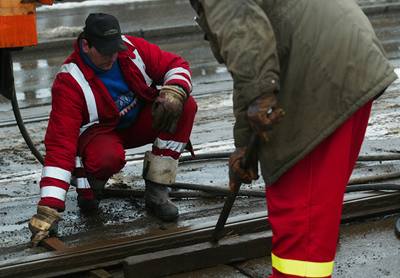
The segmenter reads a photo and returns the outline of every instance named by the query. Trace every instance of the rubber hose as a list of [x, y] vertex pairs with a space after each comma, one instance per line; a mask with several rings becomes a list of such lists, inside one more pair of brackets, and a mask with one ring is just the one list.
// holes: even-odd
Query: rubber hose
[[[14, 78], [12, 78], [12, 80], [11, 84], [12, 88], [11, 101], [14, 114], [18, 127], [27, 145], [31, 152], [39, 162], [43, 165], [44, 163], [44, 159], [40, 152], [37, 149], [33, 143], [30, 137], [28, 132], [25, 127], [20, 111], [16, 95], [15, 87], [14, 82]], [[13, 70], [12, 59], [10, 59], [10, 64], [11, 70]]]
[[373, 183], [369, 184], [368, 183], [366, 184], [350, 185], [346, 187], [346, 193], [363, 191], [382, 190], [399, 190], [400, 192], [400, 184], [378, 184], [380, 183], [371, 184]]

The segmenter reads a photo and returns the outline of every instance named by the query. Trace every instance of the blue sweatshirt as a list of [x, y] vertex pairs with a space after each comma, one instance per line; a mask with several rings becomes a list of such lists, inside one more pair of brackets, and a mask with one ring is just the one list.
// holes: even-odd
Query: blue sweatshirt
[[118, 60], [115, 62], [110, 70], [103, 70], [95, 66], [86, 53], [82, 52], [82, 45], [81, 47], [80, 56], [84, 59], [85, 63], [89, 65], [94, 71], [96, 75], [103, 83], [107, 89], [108, 92], [111, 96], [119, 112], [121, 118], [117, 128], [125, 128], [132, 124], [136, 119], [140, 111], [143, 104], [136, 96], [134, 92], [129, 89], [124, 79]]

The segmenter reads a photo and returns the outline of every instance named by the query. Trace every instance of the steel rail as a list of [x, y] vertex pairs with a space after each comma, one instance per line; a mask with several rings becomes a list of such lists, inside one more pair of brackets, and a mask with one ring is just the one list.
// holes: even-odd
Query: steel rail
[[[93, 243], [76, 247], [67, 248], [63, 251], [50, 252], [18, 258], [0, 263], [0, 277], [50, 277], [88, 271], [99, 268], [118, 266], [126, 257], [186, 246], [209, 241], [215, 225], [214, 221], [190, 227], [183, 227], [135, 237], [130, 237]], [[351, 199], [344, 202], [342, 221], [348, 222], [353, 220], [395, 212], [400, 210], [400, 193], [380, 193], [370, 194], [364, 197]], [[245, 234], [265, 231], [269, 229], [267, 222], [268, 218], [263, 212], [243, 216], [231, 217], [224, 229], [225, 234], [240, 236]]]

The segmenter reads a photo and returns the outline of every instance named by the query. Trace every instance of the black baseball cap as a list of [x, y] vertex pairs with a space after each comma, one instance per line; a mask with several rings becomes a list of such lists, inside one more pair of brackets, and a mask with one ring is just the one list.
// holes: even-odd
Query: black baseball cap
[[90, 13], [85, 22], [84, 31], [85, 38], [102, 54], [107, 55], [112, 54], [119, 51], [126, 50], [126, 46], [123, 41], [121, 37], [121, 32], [118, 20], [113, 16], [108, 14], [102, 13]]

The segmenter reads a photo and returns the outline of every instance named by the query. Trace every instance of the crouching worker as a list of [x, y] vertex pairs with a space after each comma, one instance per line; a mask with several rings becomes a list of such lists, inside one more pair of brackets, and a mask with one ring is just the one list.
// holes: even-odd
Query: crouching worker
[[41, 196], [36, 213], [28, 224], [32, 233], [32, 244], [35, 245], [45, 238], [56, 225], [60, 218], [60, 214], [65, 208], [65, 197], [71, 182], [77, 186], [78, 202], [81, 211], [95, 211], [98, 207], [102, 191], [108, 179], [123, 168], [125, 164], [125, 149], [138, 147], [153, 142], [152, 151], [145, 154], [143, 173], [145, 184], [145, 202], [147, 210], [163, 221], [174, 221], [179, 217], [178, 208], [169, 199], [167, 186], [175, 181], [178, 159], [189, 141], [197, 106], [190, 94], [192, 88], [191, 81], [191, 74], [188, 63], [179, 56], [162, 50], [157, 46], [139, 38], [121, 35], [118, 19], [111, 15], [99, 13], [89, 15], [86, 20], [84, 29], [77, 39], [74, 52], [65, 61], [55, 79], [52, 89], [52, 108], [45, 138], [46, 153], [40, 186]]

